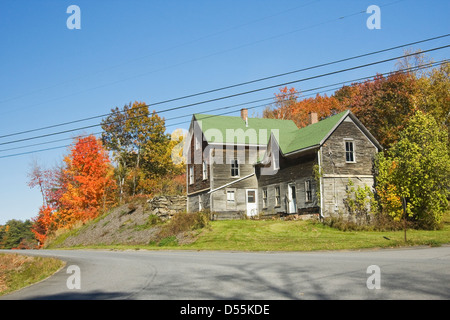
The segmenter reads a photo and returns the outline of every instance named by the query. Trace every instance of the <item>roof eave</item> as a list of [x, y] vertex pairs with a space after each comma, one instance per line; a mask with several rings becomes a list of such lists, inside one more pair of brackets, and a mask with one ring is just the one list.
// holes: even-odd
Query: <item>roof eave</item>
[[297, 150], [293, 151], [283, 154], [284, 157], [287, 157], [300, 154], [305, 152], [320, 148], [321, 144], [315, 144], [315, 145], [304, 148]]

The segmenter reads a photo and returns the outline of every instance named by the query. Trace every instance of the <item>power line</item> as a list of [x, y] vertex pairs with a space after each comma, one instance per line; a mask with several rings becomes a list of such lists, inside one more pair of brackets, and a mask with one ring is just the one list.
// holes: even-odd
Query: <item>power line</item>
[[[175, 98], [165, 100], [146, 105], [146, 107], [155, 106], [190, 98], [238, 87], [255, 83], [268, 80], [293, 74], [311, 70], [344, 62], [365, 57], [390, 51], [404, 47], [410, 46], [443, 38], [450, 36], [450, 34], [446, 34], [426, 39], [392, 47], [354, 56], [308, 67], [287, 72], [261, 78], [236, 84], [231, 85], [209, 90], [196, 93]], [[44, 130], [72, 124], [96, 119], [109, 116], [111, 113], [94, 116], [85, 118], [47, 126], [13, 133], [0, 136], [0, 138], [4, 138]], [[158, 111], [158, 113], [165, 112], [163, 109], [162, 111]], [[415, 55], [415, 53], [410, 55]]]
[[[62, 146], [30, 151], [25, 152], [2, 156], [0, 158], [6, 158], [34, 153], [48, 151], [62, 148], [66, 148], [72, 145], [66, 145]], [[397, 70], [397, 72], [408, 72], [414, 70], [418, 70], [425, 69], [443, 64], [448, 62], [448, 60], [440, 60], [442, 61], [430, 63], [424, 66], [413, 67], [407, 68], [401, 70]], [[351, 82], [352, 83], [369, 79], [374, 77], [373, 75], [371, 76], [365, 77], [333, 84], [311, 89], [305, 90], [301, 92], [306, 92], [314, 90], [321, 89], [332, 86], [340, 85]], [[246, 103], [243, 103], [236, 105], [218, 108], [206, 111], [204, 112], [210, 112], [220, 110], [227, 109], [245, 104], [254, 103], [258, 101], [266, 100], [268, 99], [262, 99]], [[26, 146], [8, 149], [17, 149], [40, 145], [62, 141], [67, 139], [58, 140], [47, 142]], [[215, 115], [211, 115], [208, 117], [215, 117], [220, 115], [231, 114], [239, 110], [234, 110]], [[259, 105], [246, 108], [248, 109], [253, 109], [265, 106], [268, 104]], [[79, 136], [78, 138], [91, 135], [98, 135], [104, 132], [99, 132], [97, 133], [90, 134]], [[191, 120], [170, 124], [172, 126], [189, 122]], [[165, 120], [171, 120], [184, 117], [189, 115], [185, 115], [183, 116], [179, 116], [167, 119]], [[396, 71], [391, 72], [387, 72], [379, 75], [386, 75], [395, 73]], [[316, 92], [309, 95], [314, 95], [320, 92]], [[0, 150], [0, 152], [9, 150]], [[334, 89], [338, 89], [341, 87], [337, 87]], [[331, 90], [329, 89], [324, 92]]]
[[[51, 101], [62, 99], [68, 97], [84, 92], [99, 89], [104, 87], [122, 82], [128, 80], [139, 77], [158, 71], [164, 70], [171, 67], [175, 67], [191, 62], [196, 61], [216, 55], [235, 50], [255, 44], [281, 37], [285, 35], [295, 33], [307, 29], [314, 27], [320, 26], [332, 22], [342, 20], [349, 17], [357, 15], [367, 13], [363, 10], [357, 12], [326, 21], [315, 24], [307, 27], [305, 27], [288, 32], [280, 34], [267, 38], [249, 43], [230, 49], [221, 51], [198, 58], [193, 59], [164, 68], [155, 71], [155, 70], [130, 77], [105, 84], [99, 86], [74, 93], [65, 96], [50, 100]], [[383, 7], [395, 4], [399, 2], [406, 1], [404, 0], [398, 0], [379, 7]]]
[[[203, 101], [190, 104], [182, 106], [171, 108], [160, 111], [159, 113], [181, 109], [207, 103], [226, 99], [247, 94], [265, 90], [300, 82], [318, 78], [335, 74], [357, 69], [378, 64], [383, 63], [404, 57], [410, 56], [416, 54], [409, 54], [403, 56], [387, 59], [358, 66], [344, 69], [310, 77], [279, 84], [261, 88], [248, 91], [226, 96]], [[3, 145], [32, 140], [45, 137], [67, 133], [76, 131], [81, 130], [89, 129], [94, 127], [101, 126], [101, 124], [96, 124], [78, 128], [61, 131], [22, 139], [0, 143], [0, 145]], [[421, 52], [423, 53], [437, 50], [449, 47], [450, 45], [440, 47], [426, 50]]]
[[[326, 73], [296, 80], [274, 85], [264, 87], [221, 97], [202, 101], [181, 106], [165, 109], [158, 112], [160, 113], [177, 110], [190, 107], [231, 98], [262, 91], [301, 82], [319, 78], [345, 72], [354, 70], [387, 62], [401, 58], [416, 55], [416, 53], [412, 53], [414, 54], [409, 54], [392, 58], [377, 61], [357, 66]], [[62, 134], [76, 131], [81, 130], [89, 129], [94, 127], [101, 126], [101, 124], [96, 124], [73, 129], [72, 129], [31, 137], [0, 143], [0, 145], [3, 145], [32, 140], [50, 136]], [[447, 46], [443, 46], [423, 51], [420, 53], [425, 53], [450, 47], [450, 45], [445, 45]]]

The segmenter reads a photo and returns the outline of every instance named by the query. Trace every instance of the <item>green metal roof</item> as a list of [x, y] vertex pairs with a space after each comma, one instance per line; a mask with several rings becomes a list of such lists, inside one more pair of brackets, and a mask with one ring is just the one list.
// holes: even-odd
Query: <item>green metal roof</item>
[[279, 145], [283, 154], [286, 154], [307, 148], [315, 146], [319, 146], [323, 140], [327, 137], [340, 121], [344, 116], [348, 114], [348, 110], [340, 113], [320, 121], [314, 124], [309, 125], [303, 128], [297, 130], [289, 135], [282, 137], [281, 135], [278, 141]]
[[269, 139], [272, 132], [280, 136], [284, 136], [290, 132], [299, 130], [292, 120], [286, 120], [259, 118], [248, 118], [248, 127], [244, 120], [238, 116], [220, 116], [204, 114], [194, 114], [195, 121], [196, 119], [208, 143], [244, 144], [261, 145], [267, 145]]
[[266, 145], [272, 132], [283, 154], [286, 154], [318, 145], [326, 138], [341, 120], [350, 111], [345, 111], [303, 128], [299, 129], [292, 120], [285, 120], [258, 118], [248, 118], [248, 127], [242, 118], [237, 116], [218, 116], [203, 114], [194, 114], [194, 118], [198, 121], [206, 138], [209, 143], [234, 143]]

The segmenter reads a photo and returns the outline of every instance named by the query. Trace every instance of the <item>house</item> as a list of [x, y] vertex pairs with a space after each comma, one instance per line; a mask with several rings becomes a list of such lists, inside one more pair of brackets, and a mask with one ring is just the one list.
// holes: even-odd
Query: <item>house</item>
[[319, 214], [323, 217], [344, 210], [344, 200], [349, 179], [357, 186], [373, 186], [374, 182], [372, 170], [374, 155], [383, 148], [356, 117], [349, 110], [317, 122], [317, 114], [310, 113], [311, 124], [299, 130], [292, 120], [249, 118], [247, 109], [242, 109], [240, 117], [194, 114], [191, 121], [185, 154], [187, 161], [187, 211], [192, 212], [207, 209], [224, 218], [232, 218], [244, 214], [251, 217], [258, 214], [267, 215], [278, 213], [289, 214]]

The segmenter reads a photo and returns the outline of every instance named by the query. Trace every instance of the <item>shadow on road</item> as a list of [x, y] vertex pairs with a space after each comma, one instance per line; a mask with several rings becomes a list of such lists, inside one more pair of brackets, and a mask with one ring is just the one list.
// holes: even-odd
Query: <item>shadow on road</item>
[[126, 299], [130, 295], [125, 292], [112, 292], [94, 291], [89, 292], [69, 292], [61, 293], [50, 295], [43, 295], [25, 298], [24, 300], [112, 300], [116, 299], [121, 300]]

